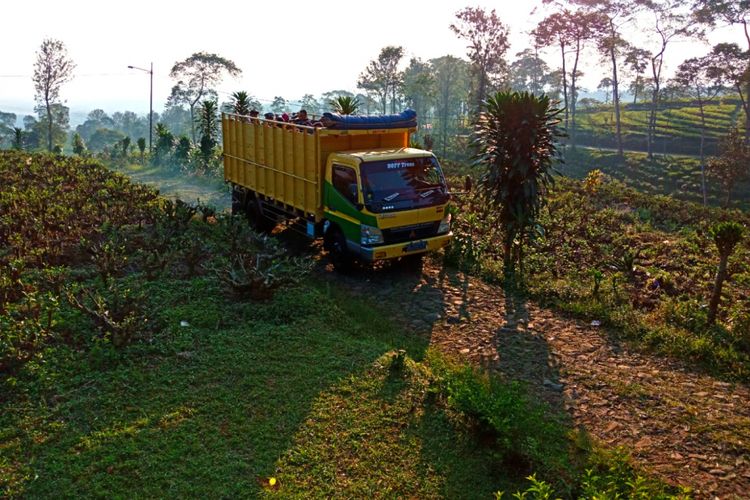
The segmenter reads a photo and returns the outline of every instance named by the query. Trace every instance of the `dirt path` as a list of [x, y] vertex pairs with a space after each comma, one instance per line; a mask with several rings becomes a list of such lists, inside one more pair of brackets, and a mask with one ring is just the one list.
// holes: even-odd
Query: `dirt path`
[[393, 268], [372, 272], [365, 271], [343, 278], [327, 270], [323, 276], [343, 283], [353, 293], [397, 307], [398, 315], [408, 328], [428, 334], [432, 345], [498, 371], [509, 378], [523, 380], [554, 406], [565, 409], [577, 425], [599, 440], [613, 446], [623, 446], [646, 468], [671, 483], [693, 487], [697, 498], [747, 498], [750, 493], [750, 391], [746, 386], [729, 384], [708, 376], [690, 372], [678, 363], [633, 352], [600, 329], [578, 321], [564, 318], [530, 303], [518, 302], [505, 297], [501, 288], [428, 263], [421, 274]]

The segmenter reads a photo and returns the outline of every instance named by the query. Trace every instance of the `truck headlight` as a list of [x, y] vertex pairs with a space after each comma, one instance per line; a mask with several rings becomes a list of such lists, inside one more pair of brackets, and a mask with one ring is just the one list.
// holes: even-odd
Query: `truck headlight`
[[362, 224], [361, 227], [361, 235], [360, 239], [361, 245], [367, 245], [380, 244], [384, 242], [382, 231], [378, 228]]
[[447, 233], [450, 231], [450, 224], [452, 219], [452, 215], [448, 213], [441, 221], [438, 228], [438, 234], [442, 234]]

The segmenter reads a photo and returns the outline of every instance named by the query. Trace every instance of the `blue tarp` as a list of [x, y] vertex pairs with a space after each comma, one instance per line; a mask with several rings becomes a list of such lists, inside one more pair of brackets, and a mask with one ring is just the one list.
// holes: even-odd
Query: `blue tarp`
[[326, 128], [347, 130], [356, 129], [383, 129], [412, 128], [417, 126], [416, 111], [408, 109], [399, 114], [387, 115], [363, 116], [343, 115], [326, 112], [322, 116]]

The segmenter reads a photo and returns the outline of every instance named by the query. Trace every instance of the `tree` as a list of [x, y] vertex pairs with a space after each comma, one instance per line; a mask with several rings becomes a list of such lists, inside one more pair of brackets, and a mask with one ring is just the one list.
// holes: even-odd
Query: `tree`
[[154, 156], [153, 160], [156, 165], [162, 165], [166, 161], [174, 146], [174, 137], [171, 131], [162, 123], [157, 123], [154, 130], [156, 134], [156, 140]]
[[44, 39], [36, 56], [33, 79], [35, 90], [35, 101], [46, 109], [47, 127], [47, 148], [50, 153], [53, 149], [53, 117], [52, 106], [59, 103], [60, 91], [63, 84], [71, 80], [75, 64], [68, 56], [67, 50], [63, 42], [53, 39]]
[[270, 107], [271, 111], [277, 114], [281, 114], [289, 111], [288, 107], [287, 102], [283, 97], [279, 96], [275, 96]]
[[201, 160], [204, 170], [208, 170], [215, 156], [216, 147], [218, 143], [217, 138], [219, 125], [218, 114], [218, 103], [215, 101], [203, 101], [199, 110], [198, 123], [198, 127], [200, 134], [200, 140], [199, 147]]
[[171, 69], [170, 78], [177, 80], [177, 84], [173, 87], [169, 100], [174, 104], [184, 103], [188, 106], [190, 111], [192, 139], [196, 142], [195, 125], [195, 108], [203, 98], [215, 98], [215, 91], [213, 87], [217, 85], [222, 81], [225, 74], [235, 77], [240, 75], [241, 71], [233, 61], [224, 58], [216, 54], [203, 52], [196, 52], [185, 60], [177, 63]]
[[699, 150], [701, 174], [701, 183], [704, 206], [707, 202], [704, 149], [706, 131], [707, 127], [706, 122], [705, 105], [715, 98], [722, 88], [716, 76], [712, 74], [710, 66], [710, 55], [705, 57], [687, 59], [681, 63], [674, 78], [675, 83], [688, 95], [696, 99], [698, 103], [701, 122], [701, 134]]
[[8, 113], [0, 111], [0, 146], [2, 146], [4, 140], [7, 138], [8, 142], [12, 142], [14, 131], [15, 125], [17, 118], [16, 114], [12, 113]]
[[707, 170], [709, 175], [716, 178], [721, 184], [725, 192], [724, 207], [729, 207], [732, 193], [736, 185], [750, 177], [750, 147], [743, 139], [739, 131], [734, 127], [725, 138], [721, 141], [720, 148], [720, 157], [710, 159], [708, 163]]
[[309, 114], [316, 115], [320, 114], [321, 110], [320, 104], [316, 98], [311, 94], [304, 94], [300, 102], [300, 109], [305, 109]]
[[708, 25], [712, 27], [721, 22], [731, 25], [737, 24], [742, 25], [749, 51], [750, 49], [750, 33], [748, 30], [748, 21], [750, 17], [750, 5], [747, 0], [695, 0], [693, 7], [696, 19], [700, 22]]
[[508, 28], [497, 15], [494, 8], [488, 13], [482, 8], [467, 7], [456, 13], [457, 22], [450, 25], [450, 29], [460, 38], [467, 40], [468, 57], [472, 65], [472, 73], [474, 86], [472, 92], [476, 110], [481, 110], [489, 88], [494, 87], [505, 74], [507, 70], [505, 55], [510, 45], [508, 39]]
[[556, 143], [562, 134], [558, 130], [560, 110], [554, 108], [548, 96], [537, 96], [527, 93], [508, 92], [491, 95], [486, 102], [486, 111], [480, 114], [474, 143], [478, 151], [474, 162], [485, 169], [479, 185], [481, 197], [496, 210], [503, 231], [504, 269], [507, 277], [513, 276], [518, 263], [521, 279], [523, 275], [523, 242], [534, 227], [548, 187], [552, 183], [553, 163], [558, 155]]
[[613, 80], [608, 77], [604, 77], [599, 83], [596, 89], [605, 93], [605, 104], [609, 104], [610, 92], [613, 87]]
[[657, 114], [659, 102], [665, 53], [670, 42], [681, 39], [687, 39], [701, 33], [695, 24], [695, 20], [686, 8], [686, 0], [636, 0], [637, 4], [648, 10], [653, 16], [653, 24], [649, 30], [655, 41], [655, 49], [651, 51], [650, 62], [653, 86], [647, 133], [647, 149], [649, 159], [653, 158], [653, 145], [655, 137]]
[[188, 164], [193, 146], [190, 140], [187, 136], [180, 136], [177, 140], [174, 151], [174, 157], [175, 161], [184, 165]]
[[[69, 108], [60, 103], [52, 103], [49, 108], [39, 105], [35, 106], [35, 111], [38, 117], [38, 121], [32, 126], [35, 128], [34, 135], [38, 138], [36, 147], [40, 147], [39, 141], [45, 137], [49, 138], [50, 131], [53, 145], [53, 152], [55, 146], [65, 144], [68, 138], [69, 120]], [[50, 123], [49, 115], [52, 119]]]
[[430, 64], [433, 69], [435, 88], [434, 92], [437, 123], [443, 159], [447, 157], [448, 138], [449, 132], [454, 131], [461, 116], [465, 113], [469, 97], [468, 93], [470, 68], [468, 63], [462, 59], [449, 55], [430, 60]]
[[612, 99], [615, 118], [615, 132], [619, 156], [624, 154], [621, 128], [620, 85], [620, 79], [618, 69], [618, 62], [623, 52], [629, 45], [621, 36], [622, 27], [631, 22], [633, 13], [633, 3], [629, 0], [575, 0], [582, 6], [598, 16], [600, 24], [597, 33], [597, 49], [609, 62], [611, 66], [610, 86], [612, 90]]
[[101, 152], [114, 145], [121, 142], [124, 136], [121, 132], [104, 128], [100, 128], [94, 132], [88, 142], [88, 146], [91, 151]]
[[526, 48], [523, 52], [516, 53], [516, 59], [511, 65], [509, 71], [510, 86], [513, 90], [520, 91], [527, 91], [536, 94], [541, 94], [548, 83], [549, 77], [549, 68], [542, 58], [540, 58], [536, 50]]
[[713, 226], [710, 230], [710, 234], [719, 252], [720, 261], [716, 276], [711, 299], [709, 305], [707, 321], [708, 325], [713, 325], [716, 320], [723, 284], [727, 277], [727, 268], [728, 260], [737, 244], [740, 242], [743, 236], [744, 229], [741, 225], [734, 222], [723, 222]]
[[328, 102], [332, 110], [336, 113], [343, 115], [357, 115], [360, 105], [359, 99], [350, 96], [339, 96]]
[[539, 23], [532, 33], [535, 41], [535, 46], [544, 47], [551, 47], [555, 42], [560, 49], [561, 59], [561, 84], [563, 96], [564, 110], [564, 122], [566, 130], [569, 126], [569, 116], [570, 112], [567, 77], [566, 58], [567, 50], [572, 43], [571, 34], [568, 28], [570, 12], [566, 11], [553, 13]]
[[719, 83], [733, 88], [739, 95], [745, 117], [745, 136], [746, 142], [750, 136], [750, 70], [748, 66], [750, 62], [750, 51], [744, 51], [735, 43], [721, 43], [714, 46], [711, 54], [707, 57], [708, 71], [710, 77], [716, 79]]
[[14, 127], [13, 130], [12, 149], [19, 150], [19, 151], [24, 149], [24, 131], [18, 127]]
[[245, 116], [249, 115], [252, 108], [250, 97], [248, 93], [244, 91], [238, 91], [231, 94], [232, 100], [232, 112], [236, 114]]
[[366, 68], [360, 75], [356, 86], [376, 95], [379, 99], [383, 114], [387, 114], [387, 105], [390, 96], [391, 111], [395, 113], [396, 99], [402, 83], [403, 75], [397, 68], [403, 56], [403, 48], [399, 46], [385, 46], [381, 51], [377, 59], [370, 61]]
[[638, 95], [645, 92], [647, 83], [644, 75], [649, 64], [650, 57], [650, 53], [645, 50], [631, 46], [625, 56], [625, 63], [634, 75], [628, 90], [633, 96], [633, 104], [637, 103]]
[[125, 136], [121, 141], [121, 143], [123, 158], [127, 159], [129, 152], [131, 143], [131, 139], [129, 136]]
[[86, 150], [85, 144], [80, 134], [76, 132], [73, 134], [72, 141], [72, 147], [73, 153], [79, 156], [83, 156]]
[[145, 163], [144, 162], [144, 158], [146, 146], [146, 141], [144, 137], [139, 137], [137, 140], [137, 146], [139, 150], [141, 160], [141, 164]]
[[425, 120], [427, 112], [433, 100], [434, 78], [430, 64], [418, 58], [411, 58], [409, 66], [403, 71], [403, 92], [406, 105], [416, 112], [421, 125], [425, 125]]

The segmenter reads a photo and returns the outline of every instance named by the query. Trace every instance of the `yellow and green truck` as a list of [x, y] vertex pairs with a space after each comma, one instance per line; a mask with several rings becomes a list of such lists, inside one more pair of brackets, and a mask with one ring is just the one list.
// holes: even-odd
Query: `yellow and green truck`
[[222, 115], [225, 180], [232, 185], [232, 212], [246, 214], [256, 226], [269, 229], [282, 220], [292, 220], [311, 238], [321, 237], [336, 268], [347, 267], [354, 257], [369, 262], [420, 255], [447, 245], [452, 235], [450, 229], [451, 217], [447, 210], [450, 194], [438, 161], [430, 151], [408, 147], [410, 134], [416, 130], [415, 115], [393, 115], [389, 117], [350, 117], [327, 114], [322, 117], [324, 126], [311, 126], [226, 113]]

